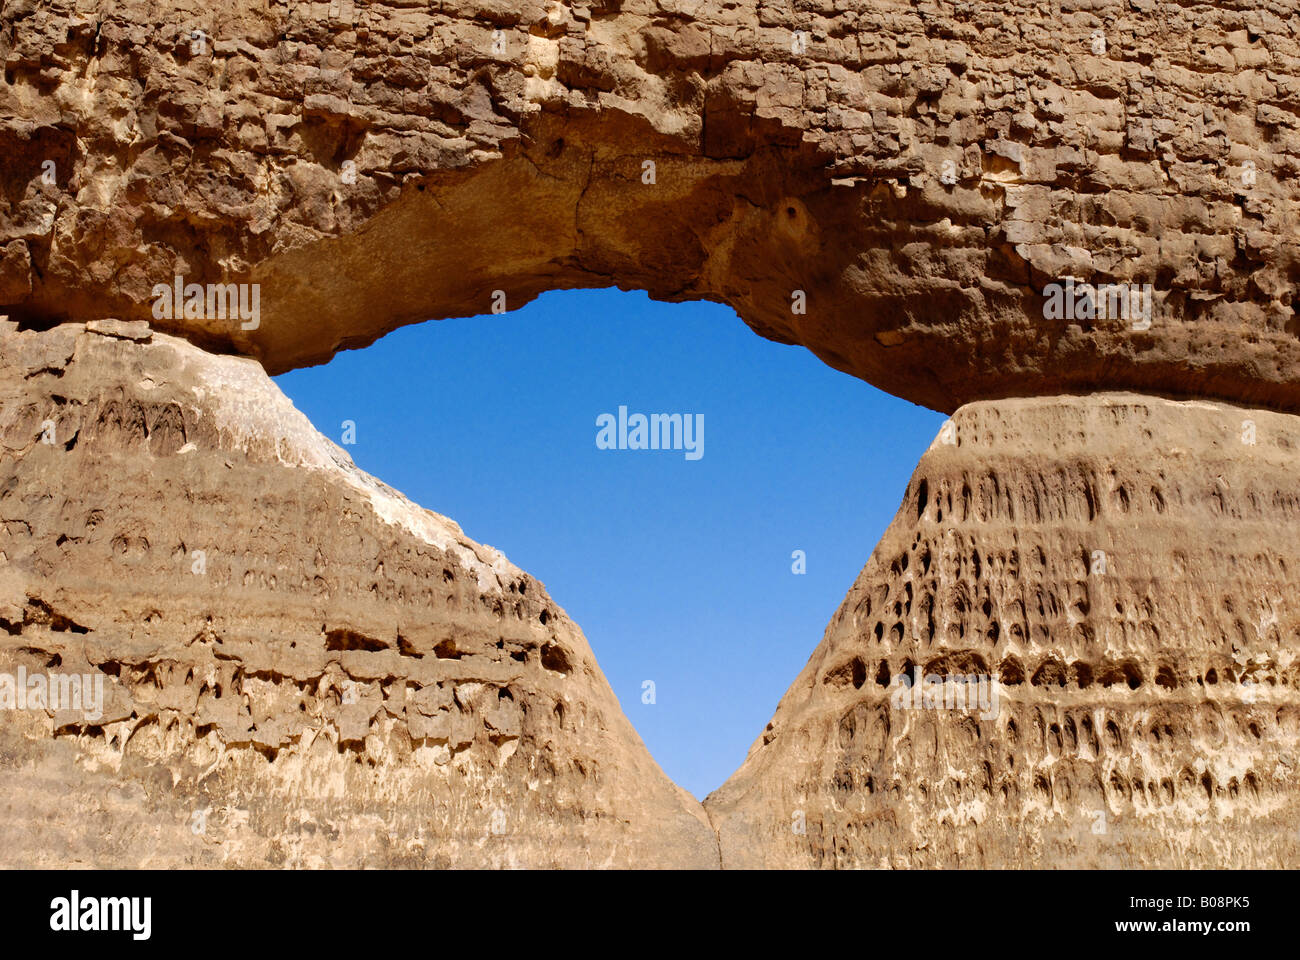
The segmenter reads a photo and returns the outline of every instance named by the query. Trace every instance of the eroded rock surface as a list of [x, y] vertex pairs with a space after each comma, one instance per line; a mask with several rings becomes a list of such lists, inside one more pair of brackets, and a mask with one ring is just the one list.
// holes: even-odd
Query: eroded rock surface
[[[1128, 394], [986, 402], [963, 407], [920, 462], [897, 516], [741, 769], [705, 802], [720, 837], [724, 866], [949, 867], [1296, 867], [1300, 862], [1300, 597], [1294, 585], [1300, 564], [1299, 418], [1224, 404], [1180, 403]], [[898, 695], [900, 674], [916, 679], [918, 670], [953, 686], [956, 678], [996, 677], [997, 696], [966, 710], [942, 687], [923, 687], [919, 705]]]
[[[549, 288], [620, 284], [668, 299], [722, 299], [764, 336], [804, 344], [828, 362], [896, 394], [944, 411], [980, 398], [1124, 388], [1300, 410], [1300, 355], [1293, 301], [1297, 273], [1296, 194], [1300, 161], [1300, 22], [1293, 2], [842, 0], [800, 4], [658, 0], [401, 2], [242, 0], [164, 5], [144, 0], [4, 0], [0, 23], [0, 305], [31, 320], [151, 317], [157, 283], [258, 282], [262, 316], [256, 329], [208, 314], [154, 322], [210, 348], [254, 355], [273, 372], [320, 361], [409, 321], [486, 312], [500, 289], [508, 309]], [[1065, 277], [1153, 284], [1156, 306], [1149, 330], [1113, 320], [1044, 319], [1044, 286]]]
[[[790, 4], [666, 0], [377, 2], [0, 0], [0, 308], [18, 322], [0, 325], [0, 667], [103, 675], [112, 693], [103, 718], [18, 710], [0, 728], [0, 858], [24, 865], [717, 865], [738, 866], [1296, 866], [1298, 858], [1297, 544], [1300, 351], [1294, 305], [1300, 153], [1300, 14], [1287, 2], [851, 0]], [[516, 307], [546, 289], [614, 285], [731, 304], [751, 327], [903, 397], [955, 414], [955, 432], [925, 455], [898, 516], [741, 771], [703, 809], [663, 777], [622, 715], [581, 634], [534, 579], [358, 470], [294, 411], [264, 375], [321, 361], [408, 322]], [[1151, 319], [1046, 316], [1044, 288], [1064, 279], [1152, 285]], [[894, 704], [892, 683], [916, 667], [922, 676], [996, 677], [999, 706], [986, 712]], [[157, 290], [177, 283], [256, 288], [256, 317], [159, 311]]]
[[102, 675], [106, 694], [100, 711], [5, 708], [0, 728], [0, 861], [7, 866], [718, 866], [716, 841], [699, 804], [662, 774], [621, 711], [581, 632], [536, 581], [491, 548], [470, 541], [455, 523], [415, 505], [356, 468], [344, 452], [320, 436], [252, 360], [215, 356], [138, 324], [108, 321], [27, 333], [0, 322], [0, 673]]

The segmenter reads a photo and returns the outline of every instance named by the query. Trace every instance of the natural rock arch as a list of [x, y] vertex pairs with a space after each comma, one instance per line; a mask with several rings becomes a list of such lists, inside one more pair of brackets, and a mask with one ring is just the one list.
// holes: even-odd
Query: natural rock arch
[[[5, 282], [0, 301], [30, 319], [150, 318], [156, 283], [241, 281], [261, 283], [263, 323], [252, 332], [213, 318], [154, 322], [210, 348], [256, 355], [271, 372], [320, 361], [406, 322], [483, 312], [500, 289], [511, 307], [556, 286], [640, 286], [656, 297], [721, 299], [762, 335], [804, 344], [829, 363], [913, 401], [947, 411], [973, 399], [1119, 388], [1300, 408], [1293, 292], [1296, 276], [1297, 46], [1281, 7], [1226, 10], [1207, 4], [982, 4], [864, 0], [819, 8], [642, 2], [472, 2], [442, 10], [355, 0], [162, 8], [148, 2], [7, 2], [0, 45]], [[1064, 277], [1153, 284], [1159, 307], [1153, 328], [1043, 319], [1043, 286]], [[793, 291], [806, 293], [807, 313], [791, 312]], [[644, 162], [655, 163], [655, 184], [642, 184]]]
[[[42, 774], [2, 828], [12, 860], [30, 865], [63, 848], [95, 863], [614, 865], [1294, 865], [1297, 714], [1295, 542], [1300, 354], [1293, 308], [1300, 82], [1294, 12], [1280, 2], [1235, 10], [1208, 4], [853, 1], [820, 8], [656, 2], [455, 4], [453, 10], [352, 0], [159, 6], [145, 0], [7, 0], [0, 12], [0, 306], [0, 468], [0, 656], [6, 665], [69, 664], [113, 678], [114, 701], [102, 725], [54, 712], [3, 729], [5, 756]], [[320, 361], [410, 321], [483, 312], [500, 289], [511, 307], [547, 288], [613, 283], [667, 298], [722, 299], [761, 335], [807, 346], [830, 364], [955, 417], [922, 462], [898, 516], [741, 770], [700, 809], [661, 775], [621, 715], [578, 630], [505, 558], [376, 482], [287, 412], [265, 374]], [[891, 681], [920, 664], [1001, 666], [1008, 711], [983, 721], [891, 706]], [[1043, 287], [1067, 278], [1152, 284], [1159, 309], [1151, 327], [1045, 319]], [[153, 290], [179, 276], [192, 283], [257, 283], [263, 312], [255, 329], [214, 317], [155, 318]], [[226, 592], [181, 588], [193, 533], [227, 529], [237, 548], [216, 567]], [[114, 840], [34, 820], [47, 790], [74, 797], [121, 830]], [[228, 488], [273, 490], [273, 510], [257, 530], [220, 522]], [[207, 801], [259, 816], [219, 823], [215, 847], [185, 823]], [[177, 593], [166, 611], [153, 602], [160, 583]], [[345, 809], [320, 784], [346, 783]], [[313, 516], [344, 531], [317, 535]]]

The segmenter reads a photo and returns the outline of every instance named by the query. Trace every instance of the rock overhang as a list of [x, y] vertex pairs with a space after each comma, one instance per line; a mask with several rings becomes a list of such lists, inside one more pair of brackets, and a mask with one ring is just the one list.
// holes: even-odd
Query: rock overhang
[[[1043, 12], [1012, 1], [982, 9], [875, 2], [804, 11], [706, 3], [690, 14], [648, 3], [481, 5], [427, 9], [373, 2], [289, 7], [230, 0], [217, 11], [161, 10], [146, 2], [7, 4], [0, 97], [2, 304], [30, 324], [108, 316], [144, 320], [210, 349], [256, 356], [272, 373], [322, 361], [408, 322], [516, 308], [546, 289], [603, 286], [646, 289], [655, 298], [720, 300], [763, 336], [806, 346], [827, 363], [910, 400], [949, 412], [971, 400], [1116, 388], [1213, 398], [1300, 410], [1300, 349], [1294, 312], [1300, 46], [1276, 13], [1199, 4], [1159, 12], [1114, 3]], [[1152, 285], [1155, 314], [1145, 330], [1093, 317], [1048, 317], [1044, 289], [1062, 281]], [[156, 287], [183, 282], [257, 284], [262, 302], [257, 326], [217, 316], [158, 316]]]

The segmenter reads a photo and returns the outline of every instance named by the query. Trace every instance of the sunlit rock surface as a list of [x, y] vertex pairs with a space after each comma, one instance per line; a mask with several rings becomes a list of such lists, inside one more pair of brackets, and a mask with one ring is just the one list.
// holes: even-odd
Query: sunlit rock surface
[[402, 866], [717, 867], [717, 844], [698, 803], [664, 776], [621, 711], [582, 634], [534, 579], [439, 515], [422, 509], [356, 468], [344, 452], [317, 433], [253, 360], [213, 356], [175, 338], [114, 324], [98, 334], [71, 323], [46, 333], [20, 332], [0, 324], [0, 672], [102, 676], [105, 694], [96, 710], [9, 709], [0, 714], [0, 861], [9, 866]]
[[[811, 4], [453, 0], [447, 3], [86, 0], [6, 0], [0, 17], [0, 306], [35, 319], [146, 319], [212, 349], [256, 355], [273, 374], [364, 344], [401, 323], [517, 307], [543, 290], [577, 286], [637, 286], [660, 298], [724, 300], [763, 336], [805, 344], [827, 362], [910, 400], [947, 411], [973, 399], [1123, 388], [1300, 410], [1296, 209], [1300, 155], [1300, 46], [1293, 4], [855, 0]], [[1155, 302], [1149, 330], [1112, 318], [1044, 318], [1044, 287], [1064, 279], [1152, 284]], [[156, 285], [184, 282], [260, 284], [260, 325], [209, 315], [154, 318]]]
[[1042, 398], [963, 406], [921, 460], [895, 519], [739, 772], [705, 801], [720, 835], [725, 867], [1295, 867], [1300, 861], [1300, 594], [1294, 586], [1300, 560], [1299, 418], [1243, 407], [1106, 393], [1087, 398]]

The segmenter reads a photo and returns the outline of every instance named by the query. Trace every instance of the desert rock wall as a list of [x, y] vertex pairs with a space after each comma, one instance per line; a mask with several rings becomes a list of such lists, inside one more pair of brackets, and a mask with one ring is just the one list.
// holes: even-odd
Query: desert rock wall
[[[63, 671], [106, 684], [103, 714], [19, 709], [0, 723], [0, 849], [7, 864], [291, 866], [1295, 866], [1299, 860], [1296, 548], [1300, 429], [1297, 178], [1300, 167], [1300, 14], [1290, 0], [833, 0], [811, 2], [279, 0], [0, 0], [0, 673]], [[362, 471], [296, 412], [267, 377], [368, 344], [401, 324], [514, 309], [548, 289], [611, 286], [730, 304], [752, 329], [904, 398], [954, 415], [920, 464], [898, 515], [742, 768], [702, 806], [664, 777], [623, 715], [582, 634], [531, 576]]]
[[342, 450], [320, 436], [252, 360], [209, 355], [183, 341], [128, 324], [65, 324], [47, 332], [21, 332], [11, 321], [0, 327], [0, 673], [100, 678], [105, 693], [94, 712], [51, 702], [3, 710], [0, 845], [6, 865], [199, 866], [717, 867], [716, 840], [697, 801], [664, 777], [623, 714], [579, 629], [536, 581], [445, 518], [420, 508], [356, 468]]
[[1087, 398], [1045, 398], [971, 404], [959, 410], [918, 465], [897, 516], [740, 770], [706, 801], [728, 867], [1286, 867], [1300, 863], [1300, 662], [1300, 596], [1297, 592], [1300, 423], [1294, 416], [1235, 406], [1103, 393]]

